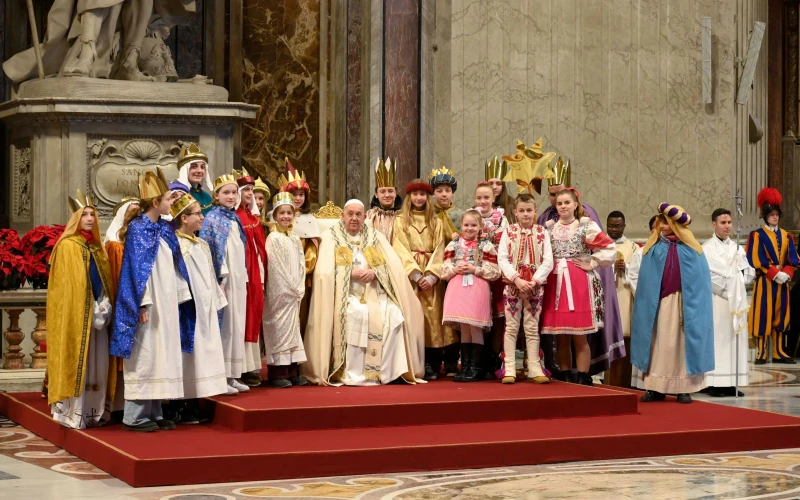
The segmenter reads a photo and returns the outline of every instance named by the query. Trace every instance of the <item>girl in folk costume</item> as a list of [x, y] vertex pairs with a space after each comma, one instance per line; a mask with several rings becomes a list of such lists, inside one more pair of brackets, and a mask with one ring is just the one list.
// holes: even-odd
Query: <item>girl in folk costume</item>
[[[503, 296], [504, 284], [499, 280], [491, 284], [491, 298], [493, 315], [494, 319], [492, 332], [487, 334], [486, 345], [490, 347], [484, 351], [484, 358], [481, 373], [488, 379], [496, 379], [495, 372], [500, 366], [499, 353], [502, 346], [502, 339], [505, 329]], [[503, 231], [508, 224], [503, 208], [494, 208], [493, 204], [495, 197], [493, 189], [488, 181], [479, 183], [475, 191], [475, 209], [481, 214], [483, 221], [483, 228], [494, 245], [498, 244]], [[492, 164], [491, 171], [487, 163], [486, 178], [503, 178], [507, 173], [507, 165], [504, 161], [502, 164]]]
[[[459, 235], [461, 221], [464, 211], [456, 207], [453, 203], [453, 196], [457, 189], [457, 182], [452, 171], [443, 166], [439, 169], [434, 169], [429, 176], [429, 183], [433, 190], [434, 208], [436, 216], [440, 221], [443, 232], [443, 238], [446, 243]], [[460, 347], [457, 337], [456, 342], [445, 347], [442, 353], [443, 362], [446, 376], [451, 377], [457, 375]], [[442, 279], [438, 285], [441, 289], [441, 297], [445, 294], [447, 283]]]
[[168, 188], [161, 169], [157, 167], [155, 173], [149, 171], [143, 176], [139, 173], [139, 191], [142, 215], [130, 214], [119, 234], [124, 250], [110, 349], [111, 354], [124, 359], [123, 364], [125, 404], [123, 422], [129, 430], [150, 432], [159, 429], [174, 429], [174, 423], [162, 417], [161, 403], [162, 399], [179, 399], [183, 397], [183, 373], [181, 352], [192, 353], [195, 321], [195, 312], [190, 291], [188, 274], [177, 239], [168, 222], [161, 219], [169, 210]]
[[774, 188], [762, 188], [756, 199], [766, 225], [750, 233], [747, 244], [746, 253], [749, 264], [756, 270], [752, 302], [748, 316], [750, 332], [758, 340], [758, 352], [755, 364], [763, 364], [767, 362], [766, 336], [772, 336], [772, 363], [795, 364], [785, 345], [784, 336], [790, 325], [789, 284], [798, 265], [798, 254], [792, 235], [780, 227], [782, 195]]
[[692, 219], [680, 206], [663, 203], [658, 207], [659, 214], [656, 224], [657, 229], [649, 238], [643, 249], [643, 256], [634, 301], [631, 340], [631, 360], [637, 387], [647, 389], [642, 402], [664, 401], [666, 393], [677, 394], [678, 403], [692, 403], [689, 393], [698, 391], [705, 386], [704, 373], [714, 369], [714, 337], [712, 291], [709, 267], [702, 248], [688, 227]]
[[616, 252], [614, 243], [583, 211], [577, 191], [570, 187], [559, 192], [556, 197], [556, 206], [559, 216], [558, 222], [548, 221], [546, 226], [550, 234], [555, 268], [548, 279], [545, 291], [541, 327], [542, 334], [557, 335], [559, 373], [556, 378], [563, 380], [570, 376], [572, 366], [571, 343], [576, 355], [577, 377], [575, 382], [585, 385], [592, 385], [589, 373], [592, 354], [586, 337], [603, 326], [604, 308], [603, 289], [596, 268], [610, 266], [615, 262]]
[[258, 387], [262, 382], [260, 374], [262, 367], [259, 339], [261, 331], [264, 308], [264, 287], [267, 262], [266, 239], [261, 223], [253, 192], [255, 181], [243, 167], [241, 171], [234, 171], [238, 186], [239, 200], [237, 205], [236, 214], [240, 221], [246, 241], [247, 282], [247, 291], [245, 333], [245, 348], [241, 381], [251, 387]]
[[394, 238], [393, 247], [402, 260], [405, 271], [419, 300], [423, 307], [425, 318], [425, 380], [433, 380], [438, 378], [442, 362], [441, 349], [458, 341], [450, 328], [442, 328], [442, 305], [444, 296], [442, 288], [438, 286], [444, 250], [444, 238], [439, 219], [434, 216], [434, 210], [430, 197], [433, 191], [429, 184], [419, 179], [414, 179], [406, 188], [406, 197], [400, 212], [394, 222]]
[[548, 383], [549, 379], [543, 372], [539, 354], [540, 346], [538, 326], [542, 303], [544, 284], [553, 268], [553, 257], [549, 235], [546, 229], [536, 223], [536, 202], [531, 194], [523, 193], [516, 198], [515, 215], [518, 222], [510, 225], [502, 233], [498, 254], [498, 264], [505, 279], [504, 301], [505, 305], [504, 366], [502, 384], [513, 384], [516, 380], [516, 365], [515, 354], [520, 323], [522, 323], [526, 340], [528, 379], [535, 383]]
[[375, 178], [376, 184], [375, 193], [371, 201], [370, 208], [366, 213], [366, 223], [383, 233], [391, 245], [393, 241], [394, 220], [402, 206], [402, 200], [396, 189], [396, 158], [394, 164], [388, 156], [385, 161], [379, 157], [376, 163], [375, 170]]
[[185, 194], [172, 205], [170, 210], [178, 229], [176, 233], [191, 282], [191, 290], [197, 315], [196, 320], [193, 353], [183, 353], [183, 380], [184, 396], [187, 400], [180, 410], [179, 424], [200, 424], [199, 408], [196, 399], [222, 394], [237, 394], [227, 385], [225, 365], [219, 326], [218, 314], [227, 304], [224, 293], [217, 282], [209, 247], [205, 241], [195, 236], [202, 227], [204, 217], [199, 203], [189, 194]]
[[79, 191], [76, 198], [68, 198], [72, 215], [64, 232], [54, 247], [50, 260], [50, 275], [47, 292], [48, 334], [48, 399], [54, 419], [64, 426], [81, 429], [105, 424], [104, 415], [108, 402], [113, 401], [116, 384], [117, 371], [109, 352], [108, 326], [112, 317], [111, 301], [116, 297], [116, 283], [112, 280], [109, 262], [100, 240], [96, 210], [91, 199]]
[[253, 188], [253, 195], [260, 215], [259, 216], [262, 227], [265, 235], [268, 235], [269, 231], [269, 218], [265, 215], [267, 212], [267, 202], [271, 194], [271, 192], [267, 184], [262, 181], [260, 177], [255, 179], [255, 184]]
[[246, 255], [247, 243], [244, 230], [235, 210], [239, 195], [237, 181], [233, 175], [227, 174], [216, 179], [214, 185], [214, 206], [205, 217], [199, 237], [207, 242], [211, 251], [217, 281], [223, 288], [228, 304], [221, 313], [221, 334], [228, 386], [239, 392], [249, 392], [249, 387], [235, 379], [240, 378], [244, 369], [246, 321], [247, 315], [247, 293], [248, 271]]
[[450, 242], [445, 250], [441, 274], [442, 280], [449, 280], [444, 300], [443, 311], [443, 324], [461, 329], [461, 371], [453, 380], [457, 382], [472, 382], [482, 379], [482, 355], [484, 348], [484, 331], [492, 328], [492, 318], [491, 295], [489, 282], [496, 280], [501, 276], [497, 263], [497, 254], [489, 236], [483, 232], [483, 219], [480, 213], [475, 210], [469, 210], [464, 213], [461, 222], [462, 234]]
[[308, 316], [309, 304], [311, 295], [310, 291], [313, 284], [313, 272], [316, 266], [320, 236], [320, 232], [316, 217], [310, 213], [310, 187], [305, 178], [304, 173], [296, 171], [288, 158], [285, 158], [288, 177], [282, 174], [279, 178], [282, 192], [291, 193], [295, 214], [292, 231], [295, 236], [299, 237], [303, 247], [306, 272], [305, 284], [309, 291], [302, 299], [300, 309], [300, 321], [301, 333], [304, 334]]
[[306, 259], [300, 238], [293, 234], [293, 221], [295, 217], [295, 207], [292, 194], [288, 192], [282, 192], [277, 194], [273, 200], [273, 217], [276, 221], [273, 232], [267, 237], [267, 251], [270, 256], [268, 268], [267, 295], [269, 299], [265, 307], [264, 322], [264, 335], [271, 386], [281, 388], [306, 385], [308, 381], [297, 373], [297, 365], [307, 360], [301, 335], [300, 306], [305, 294]]

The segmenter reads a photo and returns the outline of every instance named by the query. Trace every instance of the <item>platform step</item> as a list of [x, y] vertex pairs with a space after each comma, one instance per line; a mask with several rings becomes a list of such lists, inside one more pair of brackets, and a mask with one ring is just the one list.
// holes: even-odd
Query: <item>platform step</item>
[[662, 403], [640, 404], [639, 413], [591, 417], [363, 428], [311, 430], [237, 432], [218, 424], [180, 426], [175, 430], [141, 434], [127, 431], [119, 424], [83, 431], [65, 429], [48, 416], [46, 404], [36, 394], [0, 394], [0, 411], [47, 440], [133, 486], [156, 486], [416, 471], [448, 470], [587, 460], [597, 460], [800, 447], [800, 418], [703, 402], [681, 405], [672, 398]]
[[375, 387], [321, 387], [313, 386], [284, 389], [260, 388], [234, 397], [218, 396], [206, 401], [213, 409], [215, 423], [239, 432], [333, 429], [508, 421], [512, 420], [565, 418], [631, 414], [637, 411], [637, 395], [599, 387], [595, 388], [557, 382], [539, 385], [523, 381], [513, 385], [505, 385], [498, 383], [457, 384], [450, 380], [437, 380], [422, 386], [398, 385]]

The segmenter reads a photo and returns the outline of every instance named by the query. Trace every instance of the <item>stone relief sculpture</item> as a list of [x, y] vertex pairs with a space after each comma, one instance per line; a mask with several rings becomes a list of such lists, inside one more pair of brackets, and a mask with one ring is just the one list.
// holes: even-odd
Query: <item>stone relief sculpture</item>
[[[46, 76], [70, 77], [75, 76], [137, 81], [165, 81], [171, 79], [167, 71], [173, 59], [160, 36], [168, 35], [171, 26], [164, 20], [176, 20], [193, 14], [196, 10], [195, 0], [56, 0], [48, 14], [45, 38], [41, 46], [41, 57]], [[36, 77], [36, 55], [32, 48], [13, 56], [2, 65], [8, 78], [17, 83]], [[165, 73], [143, 72], [141, 67], [157, 69]], [[155, 51], [158, 57], [157, 63], [150, 62]], [[145, 65], [141, 60], [145, 48]], [[154, 40], [145, 40], [148, 35]]]

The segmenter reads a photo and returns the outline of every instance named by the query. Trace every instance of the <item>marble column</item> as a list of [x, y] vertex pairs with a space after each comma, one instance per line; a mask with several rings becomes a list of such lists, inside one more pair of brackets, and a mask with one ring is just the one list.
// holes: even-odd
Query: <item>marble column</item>
[[397, 183], [400, 190], [412, 179], [419, 175], [420, 73], [420, 0], [385, 0], [384, 5], [384, 93], [384, 112], [383, 145], [384, 156], [389, 156], [398, 161]]
[[319, 191], [320, 142], [319, 129], [320, 92], [319, 87], [320, 63], [320, 3], [315, 0], [244, 0], [243, 65], [243, 97], [245, 102], [261, 106], [256, 119], [244, 125], [242, 137], [242, 156], [244, 165], [265, 177], [266, 181], [275, 186], [279, 175], [285, 171], [284, 157], [289, 157], [295, 167], [304, 172], [311, 188], [311, 199], [316, 202]]
[[783, 148], [782, 141], [784, 129], [783, 122], [783, 71], [784, 67], [783, 56], [783, 27], [782, 19], [784, 7], [782, 0], [769, 0], [768, 13], [768, 28], [767, 33], [768, 55], [772, 77], [768, 81], [768, 106], [767, 129], [769, 176], [770, 180], [776, 177], [775, 173], [782, 171], [782, 156]]

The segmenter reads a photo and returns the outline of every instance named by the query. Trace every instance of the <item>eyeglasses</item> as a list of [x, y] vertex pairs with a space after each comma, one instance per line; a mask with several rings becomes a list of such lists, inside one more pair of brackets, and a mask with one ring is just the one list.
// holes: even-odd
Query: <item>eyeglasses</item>
[[197, 212], [192, 212], [185, 215], [189, 216], [197, 216], [202, 215], [202, 211], [195, 211]]

